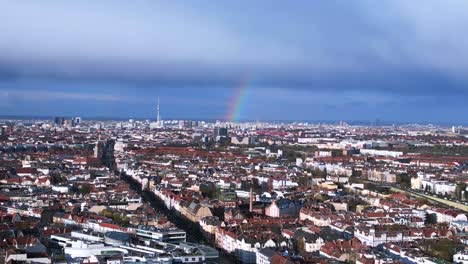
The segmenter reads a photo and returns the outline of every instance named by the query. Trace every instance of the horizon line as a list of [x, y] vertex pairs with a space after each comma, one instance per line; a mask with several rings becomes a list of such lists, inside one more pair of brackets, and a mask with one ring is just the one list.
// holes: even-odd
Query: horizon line
[[[412, 124], [425, 125], [454, 126], [463, 126], [468, 125], [468, 122], [456, 122], [458, 123], [447, 121], [400, 121], [379, 119], [367, 120], [357, 120], [335, 119], [289, 119], [243, 119], [235, 121], [226, 121], [223, 117], [217, 118], [184, 117], [171, 117], [164, 120], [169, 121], [175, 121], [179, 120], [192, 121], [207, 121], [214, 122], [219, 121], [225, 123], [247, 123], [258, 122], [289, 123], [307, 123], [318, 124], [322, 123], [329, 124], [344, 122], [348, 123], [349, 125], [380, 126], [403, 125], [408, 125]], [[127, 117], [97, 116], [63, 115], [0, 115], [0, 120], [52, 120], [56, 117], [62, 117], [67, 118], [78, 117], [90, 121], [122, 121], [131, 119], [138, 120], [152, 120], [155, 118], [141, 117], [133, 117], [129, 116]], [[377, 120], [377, 124], [375, 124]]]

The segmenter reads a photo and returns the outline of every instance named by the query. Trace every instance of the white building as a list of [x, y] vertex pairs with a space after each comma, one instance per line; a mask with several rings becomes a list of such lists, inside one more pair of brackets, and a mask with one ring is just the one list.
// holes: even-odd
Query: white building
[[421, 182], [421, 186], [423, 190], [428, 190], [426, 191], [441, 195], [452, 195], [455, 193], [456, 189], [456, 184], [454, 183], [442, 180], [438, 180], [430, 178], [423, 178]]
[[396, 158], [403, 155], [403, 152], [393, 151], [382, 150], [370, 149], [360, 149], [360, 153], [364, 155], [375, 156], [380, 156], [391, 157]]
[[67, 245], [64, 249], [64, 253], [72, 258], [87, 258], [91, 256], [101, 255], [105, 255], [106, 252], [120, 252], [123, 254], [128, 254], [128, 251], [119, 247], [107, 246], [102, 243], [92, 243], [79, 240], [71, 241], [67, 242]]
[[274, 256], [275, 252], [273, 249], [269, 248], [264, 248], [256, 252], [256, 263], [259, 264], [268, 264], [272, 263], [270, 261], [273, 256]]
[[376, 230], [374, 226], [364, 226], [362, 227], [355, 227], [354, 236], [361, 241], [364, 245], [375, 247], [378, 245], [390, 242], [412, 241], [413, 239], [412, 237], [406, 236], [401, 232], [395, 231], [397, 232], [390, 232], [380, 231]]
[[468, 251], [466, 250], [456, 253], [453, 257], [453, 263], [455, 263], [468, 264]]

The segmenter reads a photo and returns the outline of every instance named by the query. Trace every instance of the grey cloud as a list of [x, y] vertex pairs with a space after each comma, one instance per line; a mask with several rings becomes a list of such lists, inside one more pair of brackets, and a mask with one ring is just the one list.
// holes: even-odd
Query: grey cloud
[[466, 1], [433, 2], [398, 1], [380, 1], [332, 2], [327, 4], [302, 2], [294, 6], [275, 3], [262, 14], [262, 2], [257, 5], [245, 2], [231, 8], [224, 21], [221, 6], [206, 9], [161, 2], [137, 2], [133, 5], [123, 2], [70, 2], [46, 1], [39, 3], [17, 1], [1, 3], [0, 15], [5, 23], [0, 23], [0, 79], [38, 78], [72, 80], [127, 82], [166, 86], [193, 86], [232, 87], [245, 72], [252, 74], [252, 83], [260, 87], [285, 87], [289, 88], [366, 91], [409, 93], [431, 92], [437, 94], [445, 92], [468, 94], [465, 74], [468, 69], [468, 36], [463, 32], [468, 19], [463, 12], [468, 6]]

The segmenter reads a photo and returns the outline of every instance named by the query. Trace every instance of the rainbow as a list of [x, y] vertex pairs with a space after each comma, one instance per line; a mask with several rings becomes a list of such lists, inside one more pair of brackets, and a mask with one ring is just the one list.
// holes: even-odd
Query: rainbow
[[233, 99], [229, 104], [227, 113], [225, 119], [228, 122], [234, 122], [238, 121], [241, 115], [246, 103], [248, 95], [248, 86], [250, 79], [248, 74], [245, 74], [241, 79], [238, 84], [234, 90], [234, 94]]

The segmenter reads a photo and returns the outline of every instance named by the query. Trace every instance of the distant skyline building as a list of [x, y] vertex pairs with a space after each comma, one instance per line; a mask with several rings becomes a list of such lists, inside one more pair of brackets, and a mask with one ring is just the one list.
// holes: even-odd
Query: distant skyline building
[[213, 137], [216, 142], [224, 142], [228, 140], [228, 128], [226, 127], [215, 127], [213, 131]]
[[65, 118], [63, 117], [55, 117], [54, 120], [54, 124], [59, 127], [63, 126], [65, 121]]
[[74, 117], [73, 120], [72, 125], [75, 126], [80, 125], [82, 120], [81, 117]]
[[62, 116], [57, 116], [55, 117], [54, 118], [54, 123], [55, 127], [68, 127], [68, 128], [77, 126], [77, 125], [81, 124], [82, 120], [81, 117], [73, 117], [70, 119], [68, 119]]
[[214, 137], [216, 138], [221, 137], [227, 137], [228, 135], [228, 128], [224, 127], [215, 127], [213, 133], [214, 133]]
[[69, 128], [73, 126], [73, 122], [72, 121], [74, 120], [66, 119], [63, 121], [63, 127]]

